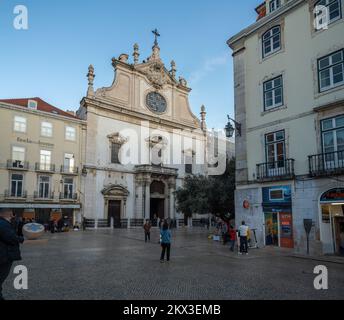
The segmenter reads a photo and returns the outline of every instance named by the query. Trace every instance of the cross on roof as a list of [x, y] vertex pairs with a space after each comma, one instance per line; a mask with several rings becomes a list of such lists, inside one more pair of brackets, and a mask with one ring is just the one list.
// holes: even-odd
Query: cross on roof
[[155, 40], [154, 45], [157, 46], [158, 46], [158, 37], [159, 37], [161, 36], [157, 28], [151, 32], [155, 35]]

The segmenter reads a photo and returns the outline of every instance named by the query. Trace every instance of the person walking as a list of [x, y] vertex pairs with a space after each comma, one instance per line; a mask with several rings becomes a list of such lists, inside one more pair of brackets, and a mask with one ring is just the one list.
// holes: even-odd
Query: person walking
[[4, 282], [8, 276], [10, 272], [13, 262], [21, 260], [20, 248], [19, 245], [24, 242], [24, 238], [16, 235], [16, 231], [13, 227], [11, 223], [11, 219], [13, 215], [12, 210], [8, 209], [0, 209], [0, 300], [4, 300], [2, 293], [2, 286]]
[[248, 254], [248, 238], [249, 228], [246, 224], [244, 220], [239, 228], [240, 246], [240, 254]]
[[227, 222], [223, 221], [222, 222], [221, 228], [223, 243], [223, 245], [226, 245], [228, 241], [228, 234], [229, 230]]
[[234, 227], [232, 226], [234, 225], [230, 225], [229, 231], [229, 235], [230, 249], [233, 253], [234, 252], [234, 248], [236, 240], [236, 231]]
[[150, 238], [151, 230], [152, 226], [149, 220], [147, 220], [143, 228], [144, 228], [145, 238], [145, 240], [146, 244], [148, 240], [150, 243]]
[[167, 262], [171, 261], [170, 260], [171, 241], [171, 231], [170, 231], [167, 223], [165, 222], [162, 227], [161, 232], [160, 230], [161, 240], [161, 244], [162, 250], [160, 260], [161, 263], [163, 263], [165, 258], [165, 253], [167, 253]]

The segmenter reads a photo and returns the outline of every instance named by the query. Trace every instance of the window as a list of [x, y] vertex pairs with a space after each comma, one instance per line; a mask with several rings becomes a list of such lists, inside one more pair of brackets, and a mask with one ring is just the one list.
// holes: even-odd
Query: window
[[39, 179], [39, 198], [44, 199], [45, 199], [49, 198], [50, 186], [50, 177], [48, 176], [40, 176]]
[[320, 92], [322, 92], [330, 89], [344, 84], [344, 60], [343, 58], [344, 54], [344, 50], [341, 50], [334, 53], [318, 60], [318, 73]]
[[75, 163], [75, 159], [73, 154], [65, 154], [64, 157], [64, 164], [65, 172], [73, 173], [74, 171]]
[[48, 137], [52, 137], [53, 131], [52, 133], [53, 128], [52, 123], [46, 122], [42, 122], [41, 125], [41, 136]]
[[25, 148], [21, 147], [12, 146], [12, 160], [14, 161], [18, 161], [23, 163], [25, 160]]
[[21, 174], [12, 174], [11, 177], [11, 197], [22, 197], [23, 195], [23, 175]]
[[281, 48], [281, 30], [280, 26], [275, 26], [264, 34], [262, 38], [263, 50], [263, 57], [265, 57], [271, 54], [280, 50]]
[[14, 121], [14, 131], [24, 133], [26, 133], [27, 127], [27, 122], [26, 118], [19, 116], [15, 116]]
[[35, 110], [37, 110], [37, 101], [33, 100], [28, 100], [28, 109]]
[[269, 5], [269, 9], [270, 13], [273, 12], [278, 9], [281, 5], [281, 0], [273, 0], [271, 1], [270, 1]]
[[267, 110], [279, 107], [283, 105], [283, 81], [282, 76], [280, 76], [276, 78], [268, 81], [264, 83], [264, 110]]
[[76, 129], [73, 127], [68, 126], [66, 127], [65, 136], [66, 140], [73, 141], [77, 140], [76, 139]]
[[65, 199], [73, 199], [74, 185], [74, 183], [73, 178], [64, 178], [64, 182], [63, 180], [64, 185], [63, 190], [64, 190], [63, 197]]
[[285, 151], [285, 132], [283, 131], [278, 131], [278, 132], [267, 134], [265, 138], [266, 150], [266, 155], [269, 169], [283, 168], [285, 164], [285, 158], [286, 160]]
[[190, 155], [186, 155], [185, 158], [185, 173], [188, 174], [192, 174], [193, 172], [193, 157]]
[[[341, 19], [342, 15], [341, 8], [341, 0], [319, 0], [315, 5], [315, 7], [326, 7], [326, 21], [323, 21], [321, 17], [321, 20], [320, 18], [319, 25], [330, 24], [340, 19]], [[320, 10], [318, 14], [323, 16], [324, 12], [325, 11]]]
[[114, 164], [120, 164], [119, 158], [119, 154], [121, 146], [119, 143], [111, 143], [111, 163]]
[[41, 150], [40, 153], [40, 170], [49, 171], [51, 170], [51, 151], [43, 150]]
[[323, 153], [325, 153], [325, 161], [328, 165], [332, 164], [331, 167], [336, 167], [332, 165], [340, 164], [343, 165], [344, 163], [344, 115], [340, 116], [334, 118], [323, 120], [321, 124], [322, 133], [323, 149]]

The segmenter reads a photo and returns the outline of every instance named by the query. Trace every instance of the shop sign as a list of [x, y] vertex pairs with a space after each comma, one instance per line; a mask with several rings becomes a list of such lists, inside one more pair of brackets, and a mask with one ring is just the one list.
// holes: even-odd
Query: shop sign
[[339, 188], [335, 189], [332, 189], [328, 191], [322, 195], [320, 201], [322, 202], [326, 202], [343, 201], [344, 203], [344, 188]]
[[37, 144], [41, 146], [41, 147], [54, 148], [54, 144], [49, 143], [41, 141], [42, 140], [35, 141], [31, 140], [28, 138], [24, 139], [19, 137], [17, 138], [17, 142], [24, 143], [33, 144]]
[[264, 205], [273, 204], [281, 204], [279, 205], [291, 204], [291, 186], [272, 186], [274, 187], [269, 187], [263, 188], [263, 201]]

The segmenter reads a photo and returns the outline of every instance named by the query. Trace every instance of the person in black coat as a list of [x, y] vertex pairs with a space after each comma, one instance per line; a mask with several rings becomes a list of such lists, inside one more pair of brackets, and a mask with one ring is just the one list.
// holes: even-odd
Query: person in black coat
[[24, 238], [17, 236], [16, 231], [11, 223], [11, 219], [13, 216], [12, 210], [8, 209], [0, 209], [0, 300], [4, 300], [2, 293], [2, 286], [4, 282], [8, 276], [10, 272], [13, 262], [21, 260], [20, 248], [19, 245], [24, 242]]

